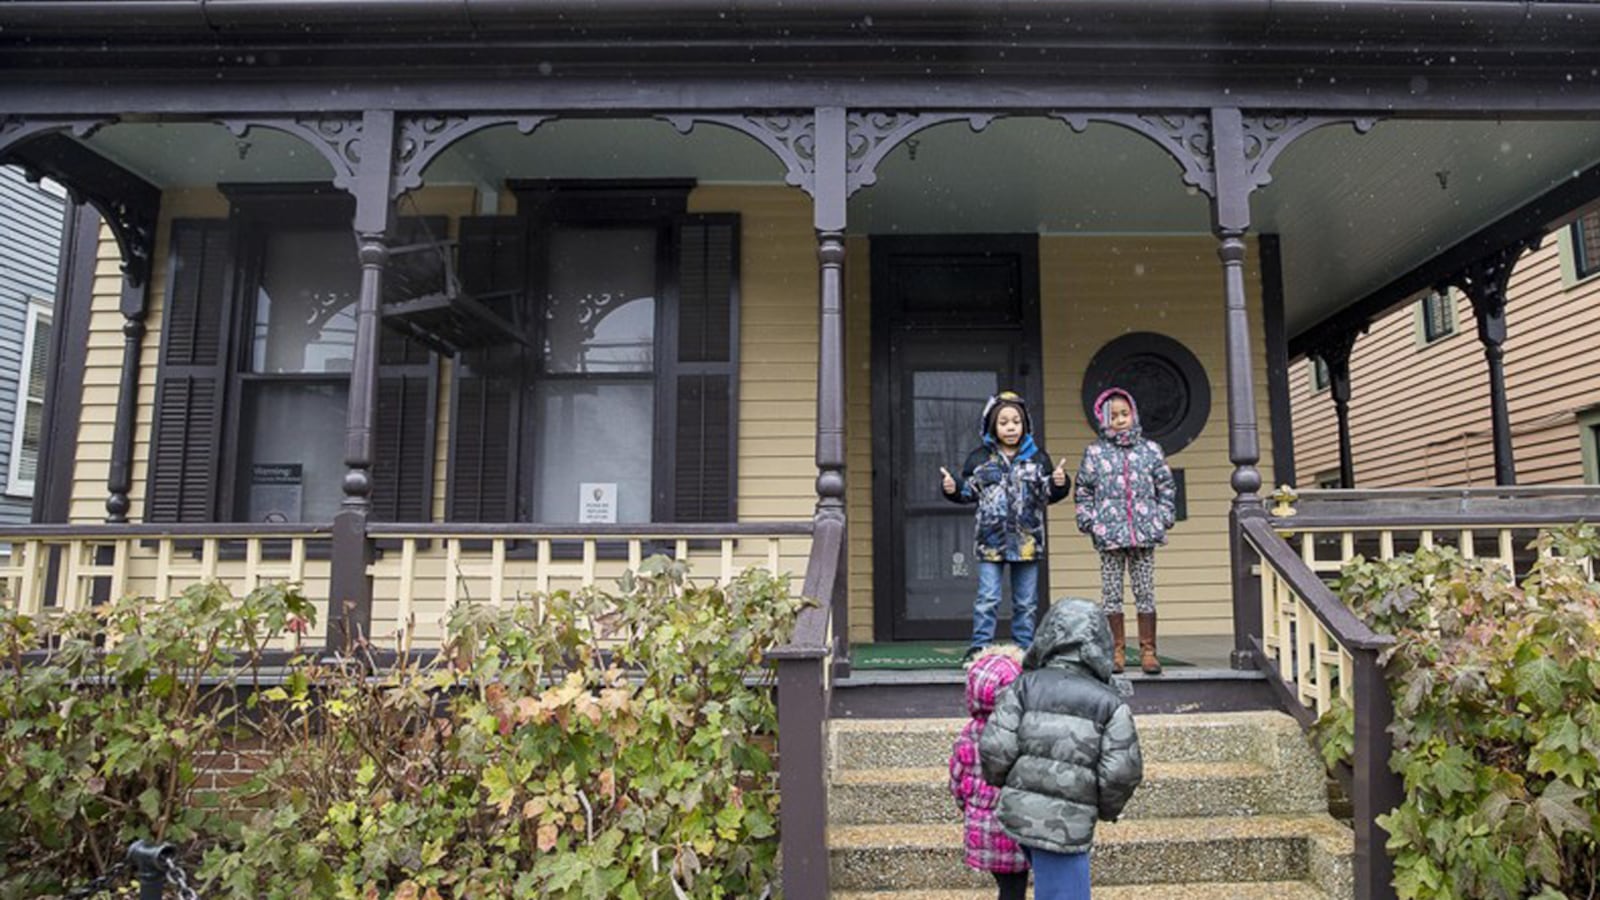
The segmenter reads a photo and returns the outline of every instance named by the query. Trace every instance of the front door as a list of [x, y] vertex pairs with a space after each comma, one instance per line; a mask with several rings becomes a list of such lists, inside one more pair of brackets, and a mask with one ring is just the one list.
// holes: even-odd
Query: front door
[[[953, 504], [942, 497], [940, 466], [959, 477], [961, 463], [980, 440], [979, 418], [985, 400], [1000, 389], [1018, 390], [1028, 399], [1037, 428], [1040, 412], [1036, 236], [874, 237], [872, 246], [874, 573], [876, 640], [968, 640], [977, 573], [973, 550], [975, 506]], [[1045, 573], [1041, 572], [1040, 597], [1048, 596]], [[1000, 635], [1008, 634], [1009, 620], [1003, 617]], [[1010, 614], [1007, 596], [1000, 612]]]

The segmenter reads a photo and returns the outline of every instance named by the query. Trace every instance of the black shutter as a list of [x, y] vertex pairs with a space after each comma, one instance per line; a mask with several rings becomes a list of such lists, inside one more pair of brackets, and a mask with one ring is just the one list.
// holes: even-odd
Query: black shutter
[[739, 219], [732, 213], [682, 216], [677, 224], [678, 272], [677, 336], [671, 390], [673, 409], [673, 520], [683, 522], [730, 522], [736, 520], [736, 429], [738, 345]]
[[[392, 328], [380, 328], [377, 412], [374, 439], [372, 518], [378, 522], [426, 522], [431, 520], [438, 377], [437, 357], [428, 347]], [[400, 219], [393, 242], [401, 246], [444, 240], [448, 222], [442, 217]], [[414, 260], [404, 273], [407, 280], [444, 283], [444, 257], [420, 252], [406, 255]]]
[[[518, 481], [517, 474], [524, 353], [520, 344], [510, 344], [460, 355], [454, 369], [454, 394], [451, 410], [452, 436], [449, 457], [449, 491], [447, 501], [448, 522], [509, 522], [518, 519]], [[465, 294], [488, 299], [497, 313], [521, 327], [526, 320], [520, 308], [525, 289], [528, 243], [525, 222], [519, 217], [467, 217], [460, 221], [459, 275]]]
[[219, 473], [226, 371], [226, 339], [230, 303], [226, 277], [229, 253], [230, 230], [226, 220], [175, 220], [171, 228], [171, 267], [165, 301], [145, 516], [147, 522], [207, 522], [215, 519]]

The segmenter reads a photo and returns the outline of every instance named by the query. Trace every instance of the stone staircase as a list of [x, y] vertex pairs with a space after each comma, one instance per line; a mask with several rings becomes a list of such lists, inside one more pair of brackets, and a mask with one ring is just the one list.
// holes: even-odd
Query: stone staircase
[[[1092, 864], [1096, 900], [1221, 900], [1225, 898], [1270, 898], [1274, 900], [1339, 900], [1352, 896], [1352, 833], [1328, 815], [1324, 772], [1292, 718], [1273, 712], [1138, 716], [1136, 720], [1145, 762], [1145, 780], [1118, 822], [1098, 826]], [[960, 817], [947, 790], [948, 751], [963, 719], [835, 720], [830, 721], [829, 846], [833, 896], [842, 900], [964, 900], [994, 896], [993, 878], [962, 865]]]

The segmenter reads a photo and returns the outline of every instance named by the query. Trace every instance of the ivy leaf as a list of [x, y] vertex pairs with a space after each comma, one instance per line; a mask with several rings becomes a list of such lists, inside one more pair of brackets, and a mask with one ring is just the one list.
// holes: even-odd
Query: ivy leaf
[[1546, 709], [1560, 709], [1566, 696], [1563, 687], [1564, 673], [1560, 664], [1550, 657], [1541, 655], [1533, 657], [1517, 665], [1513, 677], [1515, 688], [1521, 697], [1530, 698]]
[[1547, 786], [1541, 796], [1532, 805], [1538, 815], [1549, 827], [1552, 834], [1558, 838], [1569, 831], [1588, 832], [1589, 817], [1579, 804], [1588, 796], [1586, 792], [1564, 781], [1554, 781]]

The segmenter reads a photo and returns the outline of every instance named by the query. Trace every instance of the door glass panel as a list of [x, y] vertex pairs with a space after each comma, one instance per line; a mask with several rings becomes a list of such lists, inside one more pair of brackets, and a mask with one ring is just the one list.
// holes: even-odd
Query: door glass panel
[[958, 480], [965, 457], [980, 441], [978, 422], [985, 400], [998, 390], [998, 374], [993, 371], [926, 370], [911, 372], [909, 458], [901, 481], [905, 505], [906, 619], [960, 619], [969, 617], [976, 586], [976, 570], [973, 557], [974, 507], [949, 503], [942, 495], [940, 467], [948, 468]]
[[246, 522], [331, 522], [338, 512], [342, 496], [347, 385], [340, 383], [255, 381], [244, 386], [240, 445], [245, 454], [236, 492]]

